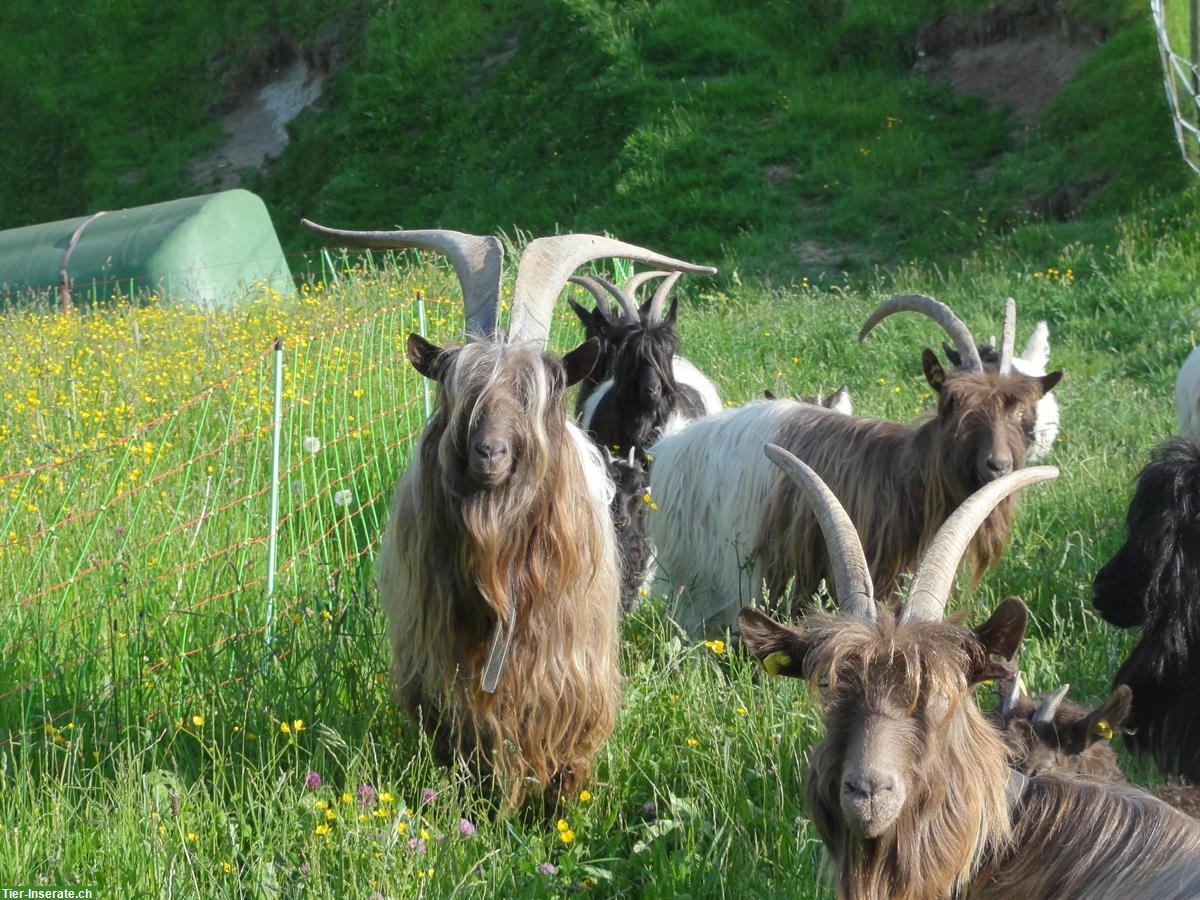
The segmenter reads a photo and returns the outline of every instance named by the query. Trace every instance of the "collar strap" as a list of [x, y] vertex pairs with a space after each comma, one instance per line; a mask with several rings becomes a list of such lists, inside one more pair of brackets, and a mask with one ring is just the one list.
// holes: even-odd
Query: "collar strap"
[[1010, 815], [1014, 815], [1017, 808], [1023, 799], [1028, 787], [1029, 779], [1022, 773], [1010, 767], [1008, 780], [1005, 791]]
[[516, 622], [516, 606], [514, 600], [510, 598], [509, 611], [505, 620], [497, 620], [491, 636], [487, 658], [481, 678], [482, 691], [490, 694], [495, 692], [498, 681], [510, 651]]

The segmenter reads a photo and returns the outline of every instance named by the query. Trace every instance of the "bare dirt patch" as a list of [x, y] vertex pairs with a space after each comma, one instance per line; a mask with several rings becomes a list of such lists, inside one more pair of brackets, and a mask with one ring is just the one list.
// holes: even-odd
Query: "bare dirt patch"
[[313, 68], [303, 59], [297, 59], [274, 71], [268, 79], [248, 91], [233, 110], [220, 119], [228, 138], [217, 151], [193, 162], [190, 171], [191, 180], [198, 185], [224, 190], [239, 186], [244, 171], [259, 169], [282, 152], [289, 141], [285, 125], [305, 108], [319, 100], [326, 74]]
[[1104, 35], [1059, 11], [1053, 1], [1015, 4], [997, 4], [985, 12], [972, 15], [958, 14], [942, 17], [924, 29], [917, 39], [917, 69], [949, 82], [955, 91], [981, 95], [988, 103], [1012, 108], [1018, 132], [1030, 128], [1087, 54], [1103, 39]]

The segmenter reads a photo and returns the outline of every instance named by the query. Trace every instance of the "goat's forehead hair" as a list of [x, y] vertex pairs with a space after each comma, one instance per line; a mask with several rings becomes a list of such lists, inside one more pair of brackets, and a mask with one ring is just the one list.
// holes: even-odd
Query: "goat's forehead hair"
[[1014, 371], [1006, 375], [986, 371], [974, 372], [958, 369], [947, 374], [942, 390], [965, 406], [991, 407], [1011, 403], [1034, 403], [1045, 395], [1039, 378]]
[[903, 683], [905, 689], [952, 695], [967, 688], [967, 671], [985, 655], [985, 651], [973, 634], [957, 626], [943, 622], [914, 621], [898, 622], [894, 613], [880, 608], [875, 620], [829, 613], [814, 613], [805, 617], [803, 631], [810, 644], [805, 660], [805, 674], [811, 679], [832, 684], [848, 672], [873, 689], [891, 687]]
[[530, 407], [531, 417], [541, 417], [549, 400], [553, 387], [549, 368], [558, 363], [545, 355], [536, 344], [484, 340], [470, 342], [449, 352], [443, 385], [451, 402], [450, 417], [453, 422], [460, 424], [464, 416], [469, 424], [475, 422], [487, 400], [496, 396], [518, 394]]

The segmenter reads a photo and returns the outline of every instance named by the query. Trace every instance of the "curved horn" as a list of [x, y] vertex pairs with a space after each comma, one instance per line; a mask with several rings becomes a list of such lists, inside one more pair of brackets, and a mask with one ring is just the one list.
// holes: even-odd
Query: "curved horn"
[[635, 300], [632, 293], [625, 290], [601, 275], [591, 275], [590, 277], [617, 299], [624, 317], [633, 321], [638, 321], [638, 313]]
[[1000, 716], [1006, 721], [1011, 715], [1019, 699], [1024, 693], [1021, 683], [1020, 673], [1016, 672], [1009, 689], [1006, 693], [1002, 700], [1000, 708]]
[[457, 275], [463, 294], [467, 335], [490, 336], [495, 334], [500, 300], [503, 246], [495, 236], [479, 236], [445, 229], [380, 231], [352, 231], [329, 228], [303, 218], [302, 225], [317, 234], [345, 245], [373, 249], [422, 249], [438, 251], [448, 257]]
[[568, 277], [568, 282], [584, 288], [593, 296], [597, 304], [597, 308], [605, 319], [611, 323], [615, 321], [613, 309], [606, 292], [591, 276], [573, 276]]
[[649, 270], [644, 272], [634, 274], [625, 282], [622, 288], [631, 298], [636, 298], [636, 293], [644, 283], [650, 280], [667, 276], [670, 272], [659, 270]]
[[844, 613], [874, 620], [876, 614], [872, 580], [859, 536], [849, 516], [834, 494], [813, 470], [788, 451], [774, 444], [767, 444], [764, 449], [767, 457], [795, 483], [807, 501], [820, 526], [828, 547], [838, 599], [839, 610]]
[[983, 367], [977, 346], [968, 328], [947, 305], [927, 295], [907, 294], [894, 297], [885, 302], [874, 311], [860, 330], [858, 337], [861, 342], [880, 321], [897, 312], [907, 311], [923, 314], [940, 324], [954, 342], [962, 358], [962, 366], [966, 371], [981, 372]]
[[648, 313], [648, 319], [651, 323], [662, 321], [662, 310], [667, 297], [681, 276], [682, 272], [673, 272], [657, 288], [651, 298]]
[[999, 503], [1016, 491], [1027, 486], [1056, 478], [1060, 472], [1056, 467], [1042, 466], [1020, 469], [993, 481], [978, 490], [964, 501], [946, 520], [934, 535], [913, 576], [908, 598], [898, 615], [901, 621], [927, 620], [941, 621], [961, 559], [979, 527]]
[[1008, 297], [1005, 303], [1000, 350], [999, 369], [999, 374], [1007, 376], [1011, 372], [1014, 350], [1016, 323], [1016, 306], [1014, 298]]
[[573, 234], [535, 239], [526, 246], [520, 258], [515, 288], [509, 337], [512, 341], [544, 341], [548, 335], [553, 305], [567, 277], [583, 264], [601, 258], [624, 258], [666, 269], [713, 275], [715, 269], [664, 256], [634, 245], [597, 235]]
[[1032, 718], [1033, 724], [1047, 724], [1052, 723], [1058, 708], [1070, 688], [1070, 684], [1063, 684], [1053, 692], [1044, 696]]

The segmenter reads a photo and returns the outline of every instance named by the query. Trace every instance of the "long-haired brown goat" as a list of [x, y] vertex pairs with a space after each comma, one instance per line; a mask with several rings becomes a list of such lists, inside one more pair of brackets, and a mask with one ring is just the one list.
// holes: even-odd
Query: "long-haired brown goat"
[[613, 491], [601, 453], [566, 417], [565, 391], [593, 368], [599, 348], [591, 339], [560, 359], [541, 351], [553, 303], [570, 272], [600, 256], [623, 256], [673, 268], [710, 271], [607, 238], [573, 235], [535, 240], [526, 247], [518, 267], [512, 322], [507, 340], [494, 335], [499, 300], [500, 242], [452, 232], [345, 232], [316, 228], [320, 233], [358, 246], [435, 248], [449, 255], [463, 286], [469, 342], [446, 350], [410, 334], [407, 353], [415, 369], [438, 383], [438, 406], [418, 441], [411, 464], [398, 483], [379, 557], [379, 589], [393, 648], [392, 688], [400, 704], [434, 736], [434, 747], [445, 762], [460, 759], [498, 782], [507, 809], [520, 803], [529, 784], [540, 786], [548, 813], [588, 775], [596, 752], [613, 727], [619, 702], [617, 549], [609, 509]]
[[[962, 368], [946, 371], [929, 348], [923, 352], [924, 374], [939, 398], [936, 413], [912, 425], [838, 412], [788, 400], [758, 402], [702, 419], [656, 443], [651, 481], [659, 511], [649, 517], [648, 531], [655, 546], [660, 579], [690, 588], [673, 614], [682, 626], [697, 634], [734, 626], [737, 608], [757, 597], [764, 582], [773, 602], [786, 606], [792, 597], [806, 601], [830, 573], [827, 550], [814, 516], [798, 506], [799, 491], [757, 452], [768, 441], [784, 447], [816, 470], [849, 512], [866, 549], [877, 593], [890, 598], [904, 572], [910, 571], [938, 527], [972, 491], [1022, 466], [1035, 403], [1061, 379], [1061, 370], [1037, 378], [1012, 370], [1010, 334], [1015, 327], [1015, 307], [1006, 309], [1003, 360], [996, 372], [985, 371], [970, 331], [947, 306], [924, 295], [907, 295], [890, 299], [874, 312], [860, 333], [862, 338], [884, 317], [900, 311], [920, 312], [944, 326], [962, 355]], [[1016, 502], [1006, 499], [987, 518], [970, 545], [976, 579], [999, 558], [1006, 544]]]
[[956, 570], [976, 529], [998, 502], [1019, 488], [1057, 475], [1053, 468], [1025, 469], [991, 482], [962, 504], [935, 535], [913, 578], [908, 598], [898, 613], [876, 605], [867, 559], [849, 516], [814, 471], [779, 447], [767, 451], [810, 502], [830, 543], [841, 614], [810, 613], [798, 629], [781, 625], [749, 606], [740, 613], [741, 633], [748, 648], [771, 673], [807, 679], [823, 709], [827, 733], [812, 757], [807, 786], [807, 807], [827, 849], [840, 897], [861, 900], [931, 900], [935, 898], [1179, 898], [1200, 896], [1200, 825], [1137, 788], [1070, 776], [1023, 776], [1009, 768], [1009, 751], [1000, 732], [979, 710], [971, 695], [982, 680], [1015, 673], [1009, 662], [1023, 638], [1029, 612], [1017, 597], [1006, 599], [986, 622], [971, 632], [941, 621]]

